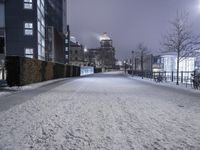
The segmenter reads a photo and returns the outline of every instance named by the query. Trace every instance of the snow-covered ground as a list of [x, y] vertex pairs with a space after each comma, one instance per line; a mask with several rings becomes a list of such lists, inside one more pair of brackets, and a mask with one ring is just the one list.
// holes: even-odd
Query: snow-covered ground
[[[0, 111], [0, 149], [7, 150], [26, 150], [30, 149], [37, 150], [105, 150], [164, 150], [200, 150], [200, 94], [185, 90], [161, 86], [138, 80], [128, 78], [119, 73], [106, 73], [104, 74], [97, 74], [91, 77], [81, 78], [66, 83], [44, 92], [31, 97], [27, 97], [28, 100], [22, 104], [16, 105], [6, 110]], [[5, 97], [13, 100], [24, 92], [22, 92]]]
[[54, 82], [59, 82], [67, 79], [65, 78], [59, 78], [61, 79], [57, 79], [41, 82], [32, 84], [23, 86], [19, 86], [18, 88], [18, 86], [8, 87], [0, 87], [0, 97], [3, 96], [10, 94], [14, 92], [17, 92], [27, 90], [32, 90], [40, 87], [45, 86], [49, 84], [56, 83]]

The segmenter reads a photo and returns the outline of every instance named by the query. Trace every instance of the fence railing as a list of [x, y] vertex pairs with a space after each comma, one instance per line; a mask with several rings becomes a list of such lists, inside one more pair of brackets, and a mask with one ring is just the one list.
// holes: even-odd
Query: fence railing
[[[128, 74], [136, 76], [139, 76], [143, 78], [147, 78], [154, 79], [161, 76], [164, 81], [169, 82], [177, 82], [177, 72], [174, 71], [170, 72], [164, 71], [160, 72], [156, 72], [144, 71], [145, 72], [139, 71], [134, 71], [128, 70]], [[193, 84], [192, 81], [192, 75], [195, 75], [195, 71], [180, 71], [179, 74], [179, 83]]]

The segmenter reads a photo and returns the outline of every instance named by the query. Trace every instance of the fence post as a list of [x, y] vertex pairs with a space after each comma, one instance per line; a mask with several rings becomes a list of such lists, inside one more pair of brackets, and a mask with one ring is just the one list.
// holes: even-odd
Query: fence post
[[174, 80], [173, 75], [173, 70], [172, 72], [172, 79], [171, 77], [173, 83]]

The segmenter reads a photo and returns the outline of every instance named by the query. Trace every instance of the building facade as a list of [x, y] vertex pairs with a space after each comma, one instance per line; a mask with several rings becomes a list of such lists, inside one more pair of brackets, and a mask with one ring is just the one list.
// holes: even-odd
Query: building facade
[[17, 0], [19, 1], [11, 0], [0, 0], [0, 20], [1, 18], [0, 25], [0, 41], [1, 45], [0, 50], [1, 59], [6, 56], [18, 56], [39, 59], [39, 60], [50, 61], [56, 62], [65, 63], [65, 36], [64, 29], [65, 29], [64, 25], [66, 24], [63, 18], [66, 14], [64, 12], [66, 8], [63, 6], [64, 0]]
[[131, 66], [133, 66], [133, 70], [139, 71], [143, 71], [150, 72], [153, 70], [153, 65], [155, 62], [156, 61], [154, 56], [151, 54], [145, 51], [136, 51], [134, 54], [133, 60], [131, 61], [134, 61], [130, 63], [134, 65]]
[[84, 66], [85, 64], [85, 58], [84, 51], [84, 47], [77, 42], [74, 42], [70, 41], [70, 53], [69, 64], [77, 66]]
[[69, 64], [69, 63], [70, 59], [69, 61], [70, 57], [69, 51], [70, 49], [70, 39], [71, 35], [69, 25], [67, 25], [67, 28], [65, 34], [65, 63], [68, 64]]
[[[176, 72], [177, 70], [177, 53], [175, 52], [171, 52], [163, 54], [159, 57], [161, 57], [161, 61], [163, 68], [162, 67], [163, 71], [169, 72], [173, 72], [171, 71]], [[179, 71], [187, 72], [191, 72], [195, 70], [195, 64], [196, 58], [194, 57], [185, 57], [184, 59], [183, 57], [179, 64]]]
[[0, 66], [1, 66], [3, 62], [2, 61], [4, 60], [5, 54], [5, 7], [4, 0], [0, 0]]
[[115, 54], [115, 48], [113, 46], [113, 42], [111, 38], [109, 37], [108, 37], [107, 33], [105, 33], [101, 36], [100, 37], [100, 46], [99, 48], [89, 49], [88, 54], [89, 64], [99, 68], [110, 69], [116, 68], [115, 67], [115, 61], [116, 63]]

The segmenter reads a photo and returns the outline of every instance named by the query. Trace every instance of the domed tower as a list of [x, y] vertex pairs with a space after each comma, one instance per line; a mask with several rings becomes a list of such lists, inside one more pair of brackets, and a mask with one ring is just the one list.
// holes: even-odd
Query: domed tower
[[115, 48], [113, 47], [113, 43], [111, 38], [108, 36], [106, 32], [101, 35], [99, 40], [100, 40], [99, 58], [99, 62], [100, 62], [102, 68], [109, 69], [113, 69], [115, 65]]
[[113, 48], [112, 44], [112, 40], [111, 39], [107, 34], [106, 32], [104, 33], [100, 36], [100, 42], [101, 48]]

